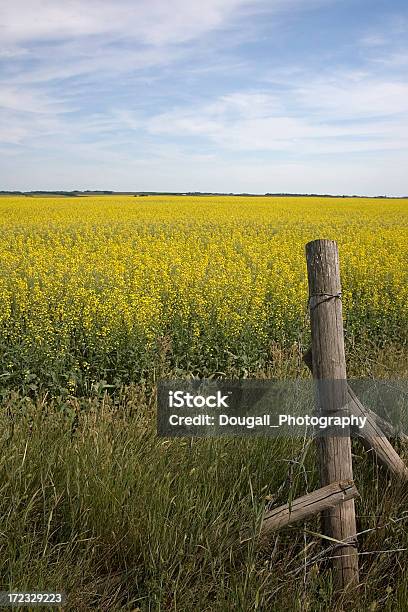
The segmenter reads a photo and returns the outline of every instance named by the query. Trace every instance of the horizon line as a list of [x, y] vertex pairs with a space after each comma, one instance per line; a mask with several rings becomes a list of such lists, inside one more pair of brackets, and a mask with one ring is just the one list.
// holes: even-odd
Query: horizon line
[[358, 198], [381, 199], [408, 199], [408, 195], [399, 196], [385, 195], [377, 195], [371, 196], [367, 195], [347, 194], [315, 193], [267, 192], [262, 194], [258, 193], [244, 192], [221, 192], [199, 191], [150, 191], [146, 190], [136, 191], [121, 191], [97, 189], [93, 190], [89, 189], [83, 190], [76, 189], [72, 190], [62, 190], [0, 190], [0, 196], [11, 195], [16, 195], [29, 196], [45, 194], [72, 197], [83, 195], [130, 195], [137, 196], [160, 195], [197, 196], [228, 196], [265, 197], [311, 197], [334, 198]]

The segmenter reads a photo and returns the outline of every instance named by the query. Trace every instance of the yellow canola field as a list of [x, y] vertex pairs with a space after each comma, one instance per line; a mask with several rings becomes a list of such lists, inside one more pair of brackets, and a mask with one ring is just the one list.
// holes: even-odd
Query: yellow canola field
[[307, 290], [304, 245], [313, 238], [330, 238], [338, 241], [341, 261], [347, 341], [406, 342], [408, 326], [408, 200], [238, 197], [132, 196], [78, 197], [74, 198], [0, 197], [0, 316], [4, 382], [12, 381], [23, 372], [27, 380], [52, 380], [63, 374], [72, 386], [89, 373], [90, 378], [121, 379], [140, 377], [165, 359], [183, 370], [227, 368], [230, 363], [252, 364], [266, 361], [271, 343], [287, 346], [308, 341]]

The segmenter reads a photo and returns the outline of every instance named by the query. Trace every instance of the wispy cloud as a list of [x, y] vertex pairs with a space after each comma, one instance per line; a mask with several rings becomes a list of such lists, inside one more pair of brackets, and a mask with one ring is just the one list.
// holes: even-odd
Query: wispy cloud
[[[406, 173], [397, 169], [408, 161], [407, 16], [403, 9], [375, 13], [369, 0], [363, 0], [367, 11], [352, 16], [340, 0], [210, 0], [204, 3], [197, 0], [152, 0], [145, 2], [130, 0], [65, 0], [16, 0], [0, 4], [0, 176], [8, 187], [58, 187], [88, 187], [87, 176], [94, 186], [122, 188], [138, 187], [131, 181], [144, 179], [143, 189], [189, 188], [262, 191], [262, 185], [271, 190], [270, 177], [279, 182], [279, 190], [323, 190], [322, 172], [334, 179], [332, 190], [340, 190], [339, 170], [350, 174], [358, 192], [373, 175], [375, 191], [402, 191]], [[312, 177], [319, 183], [310, 188]]]
[[81, 0], [67, 0], [62, 3], [57, 3], [53, 0], [16, 0], [2, 5], [0, 13], [3, 41], [19, 42], [70, 39], [86, 36], [115, 36], [121, 38], [133, 38], [145, 43], [161, 45], [173, 42], [178, 43], [193, 39], [207, 31], [221, 26], [225, 18], [233, 11], [249, 3], [244, 0], [208, 0], [204, 3], [193, 2], [186, 0], [175, 0], [171, 3], [160, 0], [151, 0], [147, 3], [128, 0], [89, 0], [85, 3]]
[[282, 83], [281, 93], [255, 92], [239, 92], [220, 97], [216, 102], [196, 108], [177, 109], [154, 116], [147, 123], [147, 130], [154, 134], [167, 134], [175, 136], [180, 133], [203, 137], [226, 149], [246, 151], [284, 151], [296, 154], [314, 154], [399, 149], [408, 145], [408, 83], [376, 80], [368, 75], [342, 72], [338, 74], [332, 73], [328, 81], [311, 75], [289, 85]]

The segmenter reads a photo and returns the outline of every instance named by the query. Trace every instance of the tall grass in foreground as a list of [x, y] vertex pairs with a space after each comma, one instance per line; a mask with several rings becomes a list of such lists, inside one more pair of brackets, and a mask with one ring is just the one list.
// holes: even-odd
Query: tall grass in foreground
[[[322, 548], [318, 519], [282, 531], [262, 550], [252, 541], [240, 542], [244, 528], [255, 534], [266, 499], [273, 495], [276, 504], [318, 486], [313, 445], [294, 440], [243, 439], [186, 440], [156, 438], [154, 419], [154, 396], [140, 386], [124, 389], [116, 398], [70, 399], [62, 405], [42, 397], [34, 401], [14, 394], [2, 405], [0, 419], [0, 590], [64, 590], [68, 596], [67, 610], [215, 611], [245, 610], [335, 610], [329, 569], [317, 556]], [[342, 602], [351, 610], [372, 610], [405, 611], [408, 597], [407, 559], [408, 537], [408, 489], [381, 472], [355, 442], [355, 475], [362, 498], [357, 503], [358, 530], [364, 532], [359, 538], [362, 585]]]

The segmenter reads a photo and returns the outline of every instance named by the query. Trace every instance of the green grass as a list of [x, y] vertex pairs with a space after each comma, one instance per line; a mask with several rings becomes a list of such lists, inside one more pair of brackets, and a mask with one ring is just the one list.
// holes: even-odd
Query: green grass
[[[408, 598], [407, 551], [395, 551], [408, 547], [408, 488], [377, 467], [356, 440], [353, 444], [355, 478], [361, 497], [356, 504], [359, 532], [369, 530], [359, 537], [361, 570], [361, 585], [338, 602], [332, 597], [330, 565], [318, 556], [328, 543], [317, 536], [320, 530], [318, 518], [283, 530], [261, 549], [254, 539], [242, 542], [245, 529], [255, 536], [266, 497], [278, 493], [277, 504], [319, 486], [313, 443], [305, 448], [300, 441], [263, 439], [159, 439], [155, 433], [155, 392], [140, 385], [122, 389], [113, 396], [102, 395], [86, 398], [51, 399], [39, 396], [33, 398], [12, 392], [4, 395], [0, 419], [0, 590], [63, 590], [68, 594], [67, 610], [216, 611], [243, 610], [378, 610], [405, 612]], [[366, 370], [373, 375], [392, 373], [398, 365], [403, 375], [406, 361], [396, 349], [366, 362]], [[351, 372], [362, 371], [358, 360], [348, 366]]]

